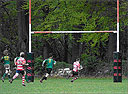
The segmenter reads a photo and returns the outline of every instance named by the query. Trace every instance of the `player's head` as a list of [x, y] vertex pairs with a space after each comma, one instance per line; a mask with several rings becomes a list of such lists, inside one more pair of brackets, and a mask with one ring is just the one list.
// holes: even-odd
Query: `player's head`
[[80, 58], [77, 58], [76, 61], [80, 62]]
[[20, 52], [20, 57], [24, 57], [25, 55], [25, 53], [24, 52]]
[[4, 55], [8, 55], [8, 50], [4, 50], [3, 53]]
[[49, 55], [49, 58], [53, 58], [53, 56], [51, 52]]

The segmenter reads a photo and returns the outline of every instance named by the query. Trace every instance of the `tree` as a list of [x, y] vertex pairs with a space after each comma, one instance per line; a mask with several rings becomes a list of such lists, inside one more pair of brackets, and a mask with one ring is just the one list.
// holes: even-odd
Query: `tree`
[[24, 51], [25, 53], [28, 49], [27, 50], [28, 46], [28, 26], [27, 28], [28, 24], [28, 18], [25, 18], [29, 16], [26, 15], [26, 11], [24, 10], [23, 10], [22, 6], [24, 5], [25, 1], [23, 0], [17, 0], [17, 4], [18, 16], [18, 42], [17, 47], [19, 52]]

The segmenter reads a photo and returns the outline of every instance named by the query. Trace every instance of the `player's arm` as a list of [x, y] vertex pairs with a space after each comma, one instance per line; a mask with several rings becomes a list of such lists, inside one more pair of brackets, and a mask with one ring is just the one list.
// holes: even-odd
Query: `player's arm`
[[17, 58], [14, 59], [14, 64], [16, 65]]
[[42, 63], [42, 67], [45, 67], [47, 59], [46, 61], [45, 59]]
[[46, 60], [45, 59], [42, 63], [42, 71], [46, 70], [45, 69], [46, 64]]
[[27, 66], [30, 64], [26, 63], [27, 64], [23, 64]]
[[22, 63], [24, 65], [28, 65], [26, 62], [25, 58]]
[[4, 57], [1, 57], [0, 61], [3, 63], [4, 63], [3, 60], [4, 62]]
[[24, 65], [28, 66], [30, 64], [26, 63], [26, 61], [25, 59], [25, 64]]
[[[26, 62], [25, 58], [22, 62], [23, 67], [25, 70], [26, 66], [30, 65], [27, 63]], [[25, 75], [25, 74], [24, 73], [24, 75]]]
[[54, 66], [56, 63], [56, 61], [54, 61]]

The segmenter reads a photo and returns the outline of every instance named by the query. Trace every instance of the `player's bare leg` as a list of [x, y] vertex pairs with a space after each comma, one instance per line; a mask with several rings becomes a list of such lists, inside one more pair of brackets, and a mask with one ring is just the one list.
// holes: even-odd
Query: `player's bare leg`
[[43, 80], [47, 80], [47, 78], [49, 74], [47, 72], [46, 74], [41, 80], [40, 78], [40, 83], [44, 82], [43, 81]]
[[13, 77], [9, 82], [12, 83], [14, 79], [16, 79], [18, 77], [19, 73], [16, 73]]
[[74, 82], [74, 80], [78, 79], [78, 76], [76, 77], [75, 78], [70, 81], [73, 82]]

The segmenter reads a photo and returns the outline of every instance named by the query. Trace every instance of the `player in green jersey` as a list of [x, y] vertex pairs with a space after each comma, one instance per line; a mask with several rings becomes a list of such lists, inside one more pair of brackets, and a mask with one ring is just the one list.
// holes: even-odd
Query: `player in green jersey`
[[42, 67], [46, 67], [46, 73], [43, 78], [40, 79], [40, 83], [44, 82], [43, 81], [43, 80], [47, 80], [48, 74], [49, 76], [53, 68], [53, 65], [56, 64], [56, 61], [51, 58], [53, 58], [52, 54], [50, 54], [48, 59], [45, 59], [42, 64]]
[[4, 80], [7, 74], [10, 82], [10, 62], [8, 54], [8, 50], [4, 50], [3, 54], [5, 55], [1, 58], [1, 62], [4, 64], [5, 72], [2, 78], [1, 78], [4, 83]]

